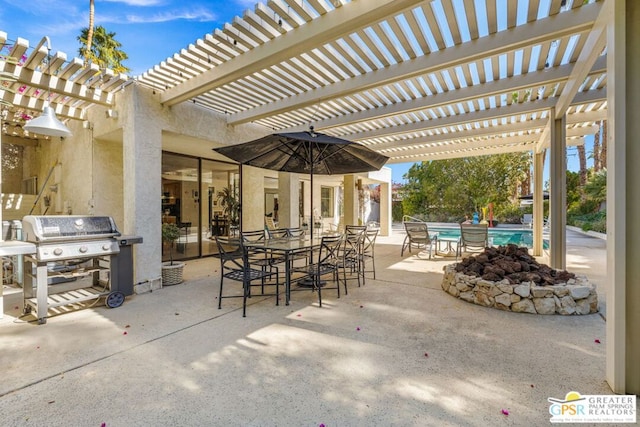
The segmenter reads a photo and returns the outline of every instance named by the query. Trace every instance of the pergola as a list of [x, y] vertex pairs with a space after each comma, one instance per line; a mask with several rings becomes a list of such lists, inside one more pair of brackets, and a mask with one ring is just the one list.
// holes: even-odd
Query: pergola
[[[625, 63], [630, 54], [612, 57], [611, 37], [622, 38], [618, 50], [625, 46], [624, 37], [611, 32], [614, 27], [633, 41], [635, 28], [619, 25], [627, 10], [637, 10], [632, 1], [523, 0], [268, 0], [200, 39], [133, 80], [157, 93], [164, 107], [190, 102], [223, 114], [229, 127], [250, 123], [264, 126], [265, 132], [306, 130], [312, 124], [316, 130], [359, 142], [390, 157], [390, 164], [526, 151], [534, 153], [534, 254], [542, 254], [542, 175], [545, 150], [549, 149], [551, 192], [551, 237], [550, 264], [561, 269], [565, 264], [565, 145], [583, 144], [585, 136], [597, 133], [599, 120], [614, 118], [610, 107], [614, 94], [606, 92], [616, 63]], [[27, 55], [15, 87], [26, 84], [29, 89], [15, 95], [0, 91], [3, 100], [11, 100], [19, 107], [37, 111], [50, 74], [54, 105], [60, 117], [82, 119], [87, 103], [109, 104], [113, 92], [121, 88], [127, 79], [109, 72], [85, 68], [56, 54], [50, 70], [37, 69], [45, 53], [40, 46]], [[625, 376], [637, 394], [640, 388], [639, 372], [623, 360], [628, 351], [640, 356], [637, 326], [632, 330], [624, 308], [627, 264], [614, 256], [629, 257], [628, 249], [614, 248], [612, 242], [609, 259], [614, 283], [607, 307], [615, 311], [607, 318], [612, 325], [608, 362], [627, 368], [608, 370], [609, 381], [617, 392], [624, 390]], [[619, 106], [611, 135], [626, 133], [615, 126], [627, 126]], [[626, 227], [610, 226], [611, 238], [624, 241]], [[623, 191], [624, 179], [616, 174], [617, 187], [609, 188], [611, 195]], [[22, 47], [10, 55], [19, 57], [27, 51]], [[626, 83], [621, 64], [615, 70]], [[610, 165], [623, 159], [609, 159]], [[617, 83], [618, 92], [626, 85]]]
[[[556, 117], [565, 117], [565, 136], [556, 154], [564, 157], [564, 144], [584, 144], [584, 136], [597, 133], [599, 121], [606, 118], [606, 44], [603, 2], [551, 0], [509, 1], [430, 1], [406, 0], [362, 1], [292, 1], [262, 3], [169, 58], [136, 79], [160, 92], [161, 103], [168, 106], [187, 101], [206, 106], [226, 115], [228, 125], [254, 122], [274, 131], [305, 130], [311, 124], [322, 132], [356, 141], [390, 157], [390, 163], [421, 161], [523, 151], [536, 152], [534, 186], [542, 192], [542, 152], [551, 146], [552, 124]], [[551, 264], [564, 268], [564, 229], [552, 234]], [[538, 197], [535, 232], [534, 254], [542, 255], [542, 197]], [[564, 169], [551, 175], [557, 208], [562, 206]], [[564, 224], [564, 210], [551, 211], [551, 224]]]

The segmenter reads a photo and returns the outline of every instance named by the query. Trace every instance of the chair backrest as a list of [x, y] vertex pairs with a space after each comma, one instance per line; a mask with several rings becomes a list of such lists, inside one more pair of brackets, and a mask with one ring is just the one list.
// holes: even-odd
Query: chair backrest
[[375, 229], [367, 228], [364, 233], [364, 237], [363, 248], [362, 252], [366, 254], [372, 252], [374, 247], [377, 236], [379, 232], [379, 229]]
[[424, 239], [428, 243], [431, 239], [428, 230], [428, 226], [426, 222], [404, 222], [405, 231], [410, 240], [420, 239]]
[[271, 239], [275, 239], [289, 237], [288, 230], [283, 228], [279, 228], [281, 229], [267, 229], [268, 237]]
[[522, 221], [521, 219], [522, 224], [529, 225], [533, 223], [533, 214], [523, 214]]
[[345, 228], [345, 232], [355, 234], [362, 233], [368, 228], [364, 225], [346, 225]]
[[250, 231], [242, 231], [241, 234], [242, 240], [247, 241], [257, 241], [264, 240], [265, 238], [265, 234], [264, 230], [254, 230]]
[[333, 236], [323, 236], [321, 240], [321, 246], [318, 252], [318, 264], [334, 264], [337, 262], [339, 255], [339, 250], [343, 240], [343, 235], [335, 235]]
[[290, 238], [291, 237], [301, 237], [305, 235], [305, 230], [304, 230], [301, 228], [287, 228], [287, 232]]
[[[242, 269], [246, 256], [246, 252], [240, 239], [227, 237], [215, 236], [215, 239], [218, 250], [218, 254], [215, 256], [221, 259], [221, 265], [223, 269], [227, 268], [236, 269]], [[229, 267], [224, 265], [229, 262], [233, 264]]]
[[278, 228], [278, 227], [273, 217], [271, 216], [265, 216], [265, 224], [267, 228], [267, 230], [274, 230]]
[[461, 232], [461, 242], [465, 247], [480, 248], [484, 248], [488, 246], [488, 224], [460, 224]]

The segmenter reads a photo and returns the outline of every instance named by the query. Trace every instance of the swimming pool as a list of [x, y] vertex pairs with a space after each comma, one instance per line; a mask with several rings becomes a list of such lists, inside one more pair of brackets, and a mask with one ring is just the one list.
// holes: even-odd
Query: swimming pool
[[[503, 246], [509, 244], [514, 244], [520, 246], [525, 246], [529, 248], [533, 248], [533, 234], [532, 230], [524, 229], [507, 229], [489, 228], [488, 230], [490, 243], [494, 246]], [[433, 227], [429, 227], [429, 234], [437, 234], [439, 238], [450, 240], [458, 239], [460, 236], [460, 228]], [[546, 240], [542, 242], [544, 248], [548, 248], [548, 243]]]

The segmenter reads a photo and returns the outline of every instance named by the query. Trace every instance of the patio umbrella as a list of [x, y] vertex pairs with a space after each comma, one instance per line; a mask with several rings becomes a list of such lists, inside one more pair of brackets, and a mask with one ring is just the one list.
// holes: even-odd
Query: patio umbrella
[[[236, 145], [213, 149], [215, 151], [243, 164], [266, 169], [278, 171], [309, 174], [311, 183], [311, 211], [313, 214], [313, 178], [314, 174], [330, 175], [335, 174], [347, 174], [379, 170], [389, 158], [362, 145], [343, 139], [316, 132], [311, 127], [309, 131], [271, 134], [256, 140]], [[311, 236], [313, 234], [313, 219], [310, 225]]]
[[[523, 195], [518, 197], [518, 199], [523, 200], [533, 200], [533, 193], [528, 193], [530, 194]], [[547, 192], [543, 192], [543, 200], [548, 200], [549, 198], [549, 193]]]

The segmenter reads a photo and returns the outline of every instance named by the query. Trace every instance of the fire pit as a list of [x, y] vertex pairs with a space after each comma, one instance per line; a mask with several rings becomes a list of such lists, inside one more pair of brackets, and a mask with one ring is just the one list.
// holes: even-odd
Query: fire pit
[[464, 258], [461, 262], [445, 266], [442, 287], [444, 291], [463, 300], [484, 306], [510, 311], [537, 314], [558, 314], [565, 315], [594, 313], [598, 311], [598, 303], [595, 285], [591, 284], [585, 276], [578, 276], [566, 271], [553, 269], [546, 265], [538, 263], [528, 252], [527, 248], [514, 245], [490, 247], [477, 255]]

